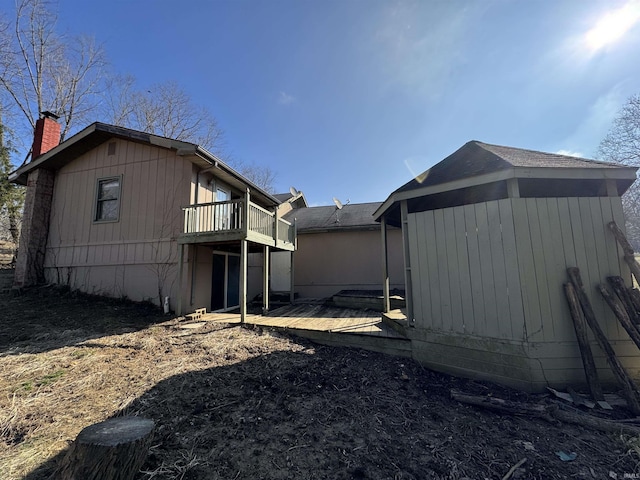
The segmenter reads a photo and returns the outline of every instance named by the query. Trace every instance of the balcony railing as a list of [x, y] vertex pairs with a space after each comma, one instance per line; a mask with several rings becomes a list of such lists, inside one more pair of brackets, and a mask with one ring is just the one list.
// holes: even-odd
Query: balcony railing
[[249, 201], [248, 212], [245, 207], [247, 203], [245, 199], [234, 200], [191, 205], [183, 208], [184, 216], [184, 234], [197, 236], [202, 235], [209, 237], [219, 234], [225, 236], [236, 233], [240, 238], [244, 238], [268, 245], [291, 247], [295, 242], [295, 228], [290, 222], [276, 217], [275, 213], [269, 211]]

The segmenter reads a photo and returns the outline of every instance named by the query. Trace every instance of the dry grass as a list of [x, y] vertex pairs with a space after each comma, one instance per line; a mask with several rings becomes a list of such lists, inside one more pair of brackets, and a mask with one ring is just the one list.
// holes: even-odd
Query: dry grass
[[[101, 421], [126, 410], [129, 404], [161, 381], [174, 376], [215, 366], [245, 361], [251, 357], [277, 351], [302, 349], [288, 340], [268, 335], [260, 335], [237, 329], [226, 330], [214, 325], [204, 331], [198, 331], [198, 342], [193, 341], [193, 331], [179, 329], [175, 320], [169, 320], [139, 331], [112, 335], [86, 340], [87, 332], [82, 329], [65, 330], [57, 334], [44, 334], [36, 337], [39, 351], [30, 352], [30, 346], [24, 344], [2, 354], [0, 364], [3, 374], [0, 378], [0, 435], [6, 447], [0, 451], [0, 463], [6, 479], [22, 478], [45, 460], [51, 458], [67, 447], [69, 440], [75, 438], [82, 427]], [[234, 343], [233, 352], [228, 351], [229, 341]], [[61, 342], [70, 345], [56, 349]], [[241, 357], [237, 352], [246, 352]]]
[[[611, 470], [621, 475], [639, 472], [637, 439], [604, 434], [572, 425], [552, 425], [543, 420], [498, 415], [451, 401], [450, 388], [527, 402], [550, 400], [431, 372], [411, 361], [353, 349], [325, 347], [273, 333], [214, 324], [191, 330], [145, 306], [70, 294], [56, 289], [38, 289], [17, 297], [0, 294], [0, 310], [6, 315], [0, 323], [0, 474], [1, 480], [48, 479], [58, 459], [82, 428], [115, 415], [132, 414], [152, 418], [156, 423], [153, 446], [139, 479], [403, 479], [501, 478], [524, 457], [528, 459], [512, 478], [553, 479], [570, 478], [606, 478]], [[576, 461], [568, 463], [559, 461], [556, 451], [577, 452]]]

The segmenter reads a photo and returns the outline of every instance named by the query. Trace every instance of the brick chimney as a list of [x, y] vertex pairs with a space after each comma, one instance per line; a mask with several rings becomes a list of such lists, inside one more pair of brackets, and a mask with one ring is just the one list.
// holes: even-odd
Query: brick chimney
[[[44, 267], [55, 176], [53, 171], [42, 168], [36, 168], [28, 174], [22, 226], [14, 276], [14, 287], [21, 287], [46, 282]], [[32, 152], [32, 161], [58, 145], [60, 140], [60, 126], [57, 122], [58, 117], [50, 112], [42, 112], [42, 117], [36, 122]]]
[[60, 136], [61, 128], [59, 123], [57, 122], [58, 116], [50, 112], [42, 112], [42, 116], [37, 121], [35, 127], [34, 140], [32, 150], [32, 160], [36, 158], [57, 146], [60, 142]]

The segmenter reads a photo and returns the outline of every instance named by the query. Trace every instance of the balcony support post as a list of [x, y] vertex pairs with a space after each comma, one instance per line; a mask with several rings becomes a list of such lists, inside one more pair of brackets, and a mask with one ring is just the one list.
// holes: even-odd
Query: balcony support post
[[278, 209], [276, 208], [274, 212], [274, 244], [277, 248], [279, 241], [279, 218]]
[[383, 298], [383, 312], [388, 313], [390, 310], [390, 285], [388, 263], [388, 250], [387, 227], [386, 217], [382, 215], [381, 222], [381, 232], [382, 254], [382, 274]]
[[294, 274], [295, 269], [294, 268], [294, 251], [291, 251], [290, 254], [290, 303], [293, 304], [295, 299], [295, 294], [294, 287], [295, 283]]
[[241, 324], [245, 324], [247, 312], [247, 251], [248, 243], [246, 239], [241, 240], [240, 263], [240, 286], [239, 290], [240, 316]]
[[244, 208], [242, 214], [242, 227], [244, 234], [245, 238], [247, 237], [250, 228], [249, 223], [250, 201], [250, 191], [247, 187], [245, 194]]
[[179, 274], [178, 291], [178, 295], [177, 316], [183, 316], [183, 296], [184, 295], [183, 288], [183, 276], [184, 254], [184, 244], [180, 244], [179, 263]]
[[264, 257], [263, 262], [263, 315], [267, 314], [269, 310], [269, 288], [270, 266], [270, 249], [268, 245], [264, 245], [263, 254]]

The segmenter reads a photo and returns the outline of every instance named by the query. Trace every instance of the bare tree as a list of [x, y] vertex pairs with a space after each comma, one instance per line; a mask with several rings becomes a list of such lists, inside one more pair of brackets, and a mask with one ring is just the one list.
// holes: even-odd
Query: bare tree
[[233, 165], [243, 176], [251, 181], [256, 185], [269, 193], [275, 193], [274, 183], [276, 176], [275, 172], [267, 165], [260, 165], [253, 163], [248, 163], [240, 161], [234, 161]]
[[102, 70], [106, 63], [102, 49], [89, 36], [70, 39], [56, 32], [57, 14], [48, 8], [45, 0], [19, 0], [16, 6], [14, 22], [4, 21], [0, 27], [0, 84], [3, 94], [10, 99], [13, 106], [20, 113], [28, 128], [24, 128], [25, 137], [30, 136], [41, 111], [50, 110], [61, 117], [61, 141], [73, 129], [74, 125], [84, 122], [99, 100], [96, 94], [100, 88]]
[[[631, 166], [640, 166], [640, 95], [633, 95], [627, 101], [614, 120], [612, 127], [600, 144], [598, 150], [598, 156], [605, 160]], [[625, 212], [627, 233], [636, 251], [640, 250], [640, 184], [636, 181], [622, 197], [623, 207]]]
[[221, 148], [222, 132], [215, 118], [206, 108], [196, 105], [185, 91], [176, 82], [168, 82], [152, 85], [148, 89], [140, 90], [135, 88], [135, 78], [129, 75], [115, 77], [109, 80], [106, 97], [104, 102], [105, 114], [110, 123], [151, 133], [169, 138], [196, 143], [218, 154]]
[[0, 240], [10, 240], [16, 247], [18, 243], [21, 219], [21, 212], [24, 199], [24, 187], [9, 183], [8, 176], [12, 168], [10, 161], [10, 155], [11, 147], [6, 135], [5, 136], [6, 129], [2, 122], [2, 118], [0, 115]]
[[[23, 147], [28, 150], [36, 122], [42, 111], [49, 110], [61, 117], [61, 141], [78, 127], [98, 119], [96, 113], [100, 111], [107, 122], [175, 139], [197, 143], [222, 158], [222, 132], [214, 116], [205, 108], [195, 104], [189, 95], [175, 82], [164, 82], [142, 89], [136, 87], [136, 79], [130, 75], [112, 75], [106, 71], [106, 62], [103, 50], [89, 37], [68, 38], [56, 31], [57, 14], [49, 6], [47, 0], [17, 0], [14, 22], [0, 19], [0, 101], [7, 98], [11, 106], [12, 119], [22, 118], [21, 126], [12, 121], [13, 129], [24, 138]], [[274, 173], [267, 167], [242, 164], [237, 168], [252, 181], [266, 190], [272, 189]]]
[[197, 106], [183, 89], [174, 82], [159, 83], [147, 89], [136, 89], [136, 78], [130, 75], [113, 77], [108, 80], [103, 105], [108, 123], [143, 131], [166, 137], [198, 144], [220, 157], [238, 170], [241, 174], [266, 191], [273, 193], [273, 185], [276, 174], [267, 166], [244, 162], [227, 157], [224, 153], [223, 132], [219, 127], [215, 117], [205, 108]]

